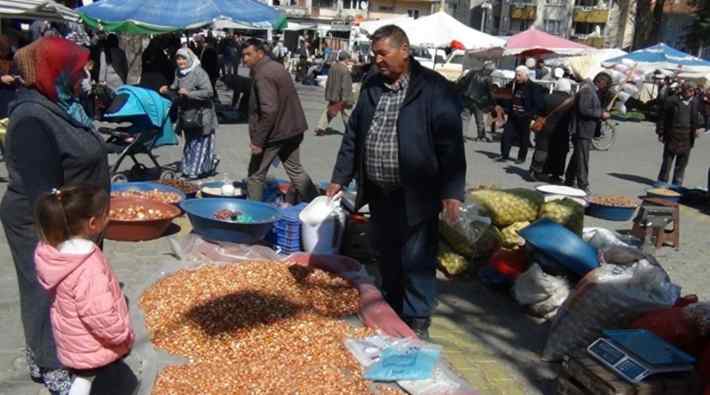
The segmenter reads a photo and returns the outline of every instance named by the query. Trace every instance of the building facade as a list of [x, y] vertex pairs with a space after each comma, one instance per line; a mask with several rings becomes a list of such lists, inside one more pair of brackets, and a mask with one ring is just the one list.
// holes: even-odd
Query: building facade
[[440, 0], [266, 0], [268, 4], [283, 10], [291, 21], [307, 24], [348, 24], [355, 20], [361, 20], [384, 19], [404, 15], [408, 15], [414, 18], [431, 14], [440, 8]]
[[636, 4], [637, 0], [624, 0], [620, 1], [610, 0], [450, 0], [447, 6], [450, 13], [463, 23], [487, 33], [502, 36], [510, 36], [528, 29], [532, 26], [552, 34], [582, 42], [590, 46], [601, 47], [627, 48], [632, 45], [634, 28]]

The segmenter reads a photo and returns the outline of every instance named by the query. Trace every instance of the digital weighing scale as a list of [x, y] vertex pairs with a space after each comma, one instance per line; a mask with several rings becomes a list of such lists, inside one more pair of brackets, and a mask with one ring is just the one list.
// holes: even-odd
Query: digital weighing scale
[[633, 383], [639, 383], [649, 376], [658, 373], [683, 372], [692, 370], [696, 360], [691, 356], [668, 343], [651, 332], [644, 330], [608, 330], [603, 332], [605, 336], [593, 342], [587, 349], [588, 353], [606, 366], [625, 379]]

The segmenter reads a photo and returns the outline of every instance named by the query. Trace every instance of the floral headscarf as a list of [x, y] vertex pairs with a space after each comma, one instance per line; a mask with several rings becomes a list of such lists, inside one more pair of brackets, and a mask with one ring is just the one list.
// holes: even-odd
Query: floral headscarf
[[188, 60], [188, 67], [185, 69], [177, 69], [178, 73], [182, 76], [188, 75], [191, 72], [198, 66], [200, 65], [200, 61], [196, 54], [189, 48], [184, 47], [179, 49], [176, 54], [176, 57], [182, 57]]
[[83, 69], [90, 57], [89, 51], [80, 47], [68, 40], [57, 37], [44, 37], [17, 51], [14, 60], [26, 86], [33, 88], [56, 104], [75, 120], [86, 127], [92, 128], [92, 120], [86, 115], [75, 94], [75, 88], [85, 76]]

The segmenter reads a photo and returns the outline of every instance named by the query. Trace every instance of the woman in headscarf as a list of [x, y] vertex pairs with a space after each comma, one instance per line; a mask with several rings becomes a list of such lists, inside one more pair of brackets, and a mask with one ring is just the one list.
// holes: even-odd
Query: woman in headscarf
[[33, 207], [41, 194], [66, 185], [83, 183], [97, 185], [108, 190], [110, 186], [107, 153], [103, 140], [95, 131], [90, 120], [77, 99], [84, 67], [90, 57], [88, 51], [65, 39], [56, 37], [45, 37], [19, 50], [13, 58], [26, 87], [18, 90], [17, 98], [9, 107], [10, 120], [6, 138], [6, 156], [9, 184], [0, 206], [0, 216], [16, 269], [19, 288], [21, 316], [25, 337], [28, 363], [32, 379], [45, 385], [52, 394], [68, 395], [73, 378], [71, 373], [63, 368], [58, 359], [49, 316], [50, 295], [37, 281], [33, 256], [38, 240], [33, 224]]
[[182, 167], [183, 178], [196, 179], [211, 176], [216, 170], [219, 160], [215, 154], [215, 132], [218, 126], [218, 122], [213, 100], [214, 92], [208, 74], [203, 70], [197, 57], [189, 48], [180, 48], [176, 54], [177, 71], [175, 80], [172, 85], [160, 87], [160, 92], [165, 95], [171, 91], [178, 93], [175, 102], [178, 106], [179, 119], [177, 123], [185, 138]]

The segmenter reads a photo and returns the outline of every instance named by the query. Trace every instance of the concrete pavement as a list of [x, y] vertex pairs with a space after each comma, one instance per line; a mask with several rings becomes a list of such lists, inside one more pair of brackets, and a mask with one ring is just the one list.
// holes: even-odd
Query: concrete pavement
[[[546, 339], [546, 326], [525, 315], [507, 293], [488, 289], [473, 279], [448, 280], [441, 277], [439, 284], [440, 298], [432, 328], [432, 339], [444, 346], [444, 353], [457, 370], [483, 394], [551, 394], [555, 368], [541, 362], [538, 357]], [[617, 143], [609, 152], [593, 152], [591, 159], [591, 188], [596, 193], [639, 194], [653, 182], [660, 165], [661, 149], [649, 124], [620, 124]], [[23, 344], [15, 272], [4, 235], [0, 236], [0, 334], [0, 394], [15, 395], [36, 394], [40, 387], [30, 382], [25, 369], [21, 351]], [[686, 293], [695, 293], [707, 300], [710, 296], [704, 251], [710, 246], [710, 217], [696, 209], [684, 207], [681, 212], [682, 234], [680, 251], [664, 250], [659, 252], [660, 261]], [[145, 279], [159, 271], [164, 262], [174, 261], [167, 238], [141, 243], [106, 242], [105, 249], [134, 310]], [[504, 187], [535, 186], [522, 177], [530, 163], [520, 166], [496, 163], [489, 158], [499, 152], [497, 143], [466, 143], [468, 164], [467, 185], [492, 184]], [[249, 158], [247, 125], [221, 125], [217, 138], [221, 160], [220, 173], [216, 178], [244, 178]], [[315, 182], [329, 179], [340, 142], [340, 135], [316, 137], [309, 131], [302, 146], [301, 160]], [[702, 137], [697, 141], [686, 176], [686, 186], [706, 185], [708, 161], [706, 153], [710, 147], [710, 138]], [[310, 127], [315, 127], [324, 105], [322, 88], [298, 86]], [[178, 148], [168, 147], [159, 150], [161, 163], [168, 163], [180, 158]], [[631, 223], [610, 223], [586, 217], [586, 225], [601, 225], [620, 230], [630, 229]], [[145, 362], [134, 358], [127, 362], [138, 378], [142, 378]], [[189, 231], [188, 222], [182, 218], [178, 223], [182, 233]], [[271, 171], [275, 177], [286, 178], [281, 167]], [[0, 184], [0, 193], [4, 193], [7, 184]], [[334, 123], [335, 128], [342, 131], [343, 127]], [[5, 175], [4, 166], [0, 174]]]

